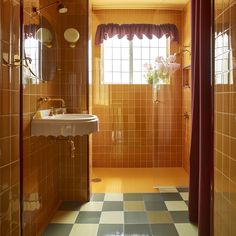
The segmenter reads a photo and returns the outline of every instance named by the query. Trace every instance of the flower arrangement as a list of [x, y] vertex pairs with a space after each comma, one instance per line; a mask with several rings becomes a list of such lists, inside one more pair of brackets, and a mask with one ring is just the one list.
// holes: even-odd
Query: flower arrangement
[[151, 64], [145, 63], [144, 66], [147, 71], [146, 75], [145, 76], [146, 79], [149, 84], [154, 84], [158, 86], [159, 88], [160, 84], [164, 84], [168, 82], [171, 75], [175, 73], [175, 71], [179, 69], [180, 68], [180, 64], [176, 63], [176, 54], [172, 55], [171, 55], [166, 59], [165, 59], [161, 56], [159, 56], [155, 59], [155, 63], [153, 67]]

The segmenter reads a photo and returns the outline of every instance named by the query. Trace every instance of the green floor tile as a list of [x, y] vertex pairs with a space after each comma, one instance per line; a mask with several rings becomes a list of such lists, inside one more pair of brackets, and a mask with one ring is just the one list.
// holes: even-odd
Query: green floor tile
[[91, 198], [91, 201], [100, 201], [98, 202], [103, 201], [104, 201], [105, 194], [103, 193], [94, 193]]
[[149, 211], [155, 211], [153, 210], [159, 211], [163, 211], [167, 210], [167, 208], [164, 202], [160, 201], [153, 201], [155, 202], [150, 201], [146, 201], [145, 204], [146, 210]]
[[123, 211], [123, 202], [117, 201], [119, 202], [115, 202], [109, 201], [111, 202], [104, 202], [103, 206], [102, 211]]
[[101, 215], [101, 212], [80, 212], [75, 222], [75, 223], [84, 224], [94, 224], [99, 223]]
[[125, 193], [124, 196], [124, 201], [143, 201], [143, 194], [135, 193]]
[[124, 235], [127, 236], [149, 236], [153, 235], [151, 233], [150, 226], [147, 224], [134, 225], [130, 224], [126, 224], [124, 227]]
[[173, 219], [174, 223], [189, 223], [189, 216], [188, 211], [171, 211], [170, 213]]
[[144, 194], [143, 195], [143, 200], [146, 201], [164, 201], [162, 197], [161, 193], [146, 193]]
[[124, 226], [121, 224], [100, 224], [98, 229], [98, 233], [97, 236], [123, 236], [124, 234]]
[[148, 220], [146, 212], [124, 212], [125, 222], [125, 224], [148, 224]]

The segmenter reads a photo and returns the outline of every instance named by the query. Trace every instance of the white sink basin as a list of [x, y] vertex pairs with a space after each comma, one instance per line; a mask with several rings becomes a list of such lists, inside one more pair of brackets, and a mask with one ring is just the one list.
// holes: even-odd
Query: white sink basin
[[31, 124], [31, 135], [34, 136], [77, 136], [88, 135], [94, 132], [98, 132], [99, 126], [99, 120], [97, 116], [89, 114], [61, 114], [49, 116], [50, 110], [42, 110], [37, 113], [34, 117]]

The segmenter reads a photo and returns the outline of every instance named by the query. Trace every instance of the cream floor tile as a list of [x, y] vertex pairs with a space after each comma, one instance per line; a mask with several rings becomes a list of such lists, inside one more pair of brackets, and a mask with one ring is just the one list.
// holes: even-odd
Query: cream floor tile
[[97, 235], [98, 230], [98, 226], [100, 225], [97, 224], [75, 224], [72, 228], [70, 235], [71, 236], [80, 236], [78, 235], [85, 236], [93, 236]]
[[175, 224], [175, 226], [179, 235], [182, 236], [196, 236], [198, 235], [198, 231], [197, 227], [189, 223], [178, 223], [180, 224]]
[[180, 194], [183, 199], [183, 200], [188, 201], [189, 199], [189, 193], [187, 192], [182, 192], [184, 193], [180, 193]]
[[123, 194], [121, 193], [106, 193], [105, 196], [104, 201], [123, 201]]
[[100, 224], [124, 224], [124, 212], [114, 211], [110, 211], [112, 212], [103, 212], [101, 213]]
[[54, 216], [52, 220], [51, 219], [51, 223], [59, 223], [64, 224], [68, 223], [70, 224], [74, 224], [77, 216], [79, 212], [77, 211], [57, 211]]
[[104, 202], [88, 202], [81, 206], [80, 211], [102, 211], [103, 203]]
[[166, 206], [169, 212], [170, 211], [188, 211], [188, 208], [185, 202], [183, 201], [165, 201]]
[[133, 211], [131, 212], [140, 211], [145, 211], [145, 206], [143, 201], [127, 201], [125, 202], [124, 203], [124, 211]]

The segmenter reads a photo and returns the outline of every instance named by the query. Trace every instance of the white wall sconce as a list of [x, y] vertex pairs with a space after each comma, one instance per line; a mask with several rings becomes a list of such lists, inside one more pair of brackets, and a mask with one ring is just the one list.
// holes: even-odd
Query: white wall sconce
[[73, 48], [75, 47], [77, 42], [79, 39], [80, 35], [77, 29], [73, 28], [69, 28], [65, 30], [64, 35], [65, 40], [68, 42], [70, 47]]

